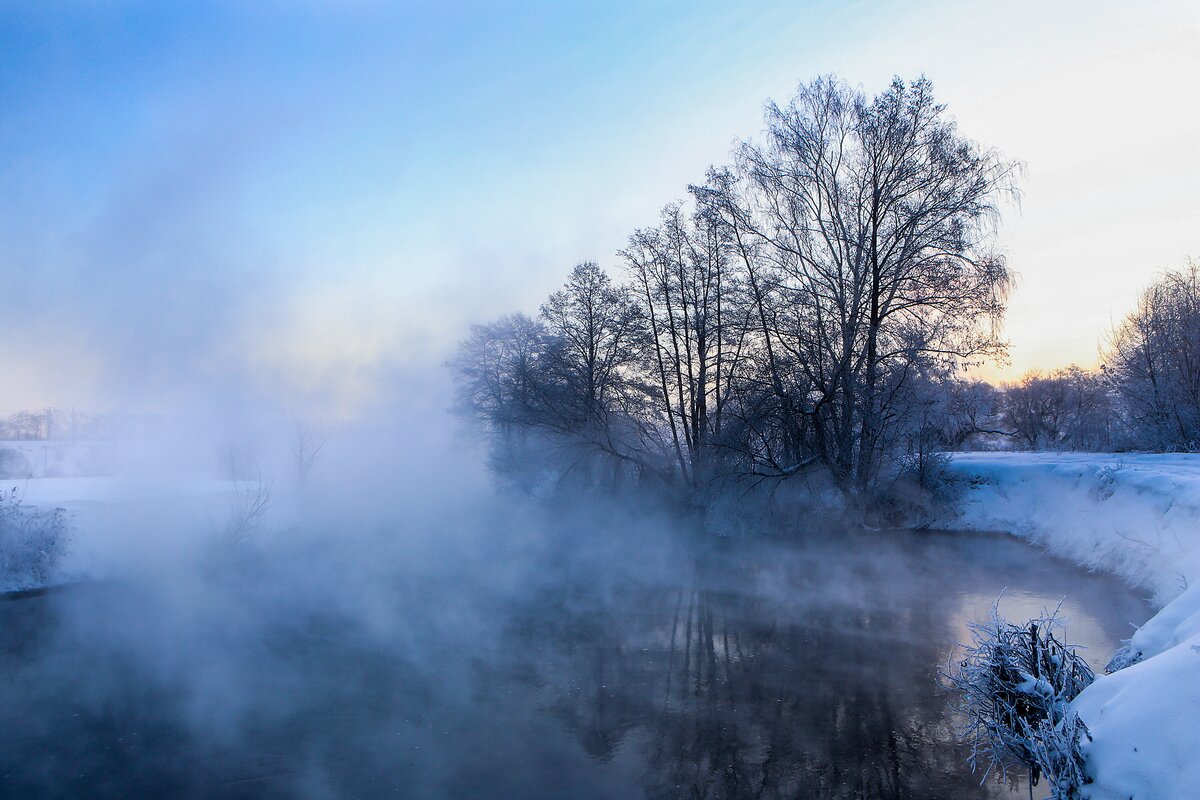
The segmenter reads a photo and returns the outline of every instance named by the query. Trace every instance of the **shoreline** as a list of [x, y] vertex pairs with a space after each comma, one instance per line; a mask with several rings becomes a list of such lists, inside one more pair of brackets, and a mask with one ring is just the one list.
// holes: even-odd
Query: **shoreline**
[[1120, 669], [1099, 678], [1071, 703], [1091, 732], [1091, 740], [1082, 745], [1094, 783], [1085, 787], [1083, 796], [1089, 800], [1119, 800], [1189, 796], [1200, 783], [1200, 762], [1194, 756], [1192, 723], [1200, 711], [1200, 580], [1200, 454], [958, 453], [951, 455], [950, 471], [966, 485], [952, 516], [938, 521], [938, 526], [965, 533], [999, 529], [1091, 571], [1110, 574], [1137, 591], [1147, 591], [1157, 612], [1140, 626], [1111, 662]]

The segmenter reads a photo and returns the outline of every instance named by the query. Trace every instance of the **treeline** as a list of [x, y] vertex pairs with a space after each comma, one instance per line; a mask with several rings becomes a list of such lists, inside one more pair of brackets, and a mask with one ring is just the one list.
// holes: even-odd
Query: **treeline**
[[938, 438], [948, 386], [964, 366], [1003, 352], [997, 325], [1003, 313], [1011, 275], [992, 243], [1000, 200], [1013, 189], [1018, 166], [959, 134], [925, 78], [907, 84], [899, 79], [873, 98], [830, 76], [805, 84], [786, 105], [768, 104], [764, 134], [736, 146], [730, 166], [710, 169], [702, 182], [688, 187], [687, 199], [667, 205], [657, 224], [634, 232], [619, 255], [623, 276], [616, 282], [596, 263], [579, 264], [534, 317], [518, 313], [473, 329], [454, 362], [462, 408], [484, 422], [499, 466], [515, 473], [532, 466], [595, 479], [664, 483], [693, 491], [716, 484], [758, 482], [819, 473], [835, 490], [854, 501], [867, 501], [908, 472], [921, 473], [926, 459], [944, 445]]
[[1200, 452], [1200, 263], [1189, 259], [1181, 268], [1167, 271], [1140, 294], [1135, 309], [1108, 335], [1101, 349], [1101, 367], [1091, 372], [1074, 366], [1047, 374], [1032, 374], [998, 389], [979, 387], [976, 415], [984, 428], [999, 429], [1010, 441], [975, 435], [973, 444], [1035, 450]]
[[160, 415], [121, 410], [98, 413], [90, 413], [71, 407], [47, 407], [39, 410], [21, 410], [0, 418], [0, 441], [56, 441], [111, 440], [149, 431], [165, 430], [170, 427], [170, 421]]
[[88, 415], [73, 409], [49, 407], [38, 411], [22, 410], [0, 418], [0, 440], [45, 440], [95, 438], [109, 426], [107, 418]]

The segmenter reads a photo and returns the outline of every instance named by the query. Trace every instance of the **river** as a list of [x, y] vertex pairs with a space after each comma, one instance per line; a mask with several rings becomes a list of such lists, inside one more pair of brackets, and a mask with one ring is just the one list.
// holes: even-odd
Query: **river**
[[1026, 797], [1025, 788], [984, 784], [967, 766], [937, 674], [973, 619], [984, 619], [1003, 590], [1002, 613], [1021, 620], [1062, 602], [1066, 640], [1081, 645], [1096, 669], [1151, 611], [1136, 595], [1108, 577], [1090, 575], [1005, 536], [892, 531], [697, 545], [582, 547], [575, 528], [548, 546], [493, 552], [465, 566], [442, 550], [376, 560], [342, 550], [270, 560], [266, 555], [160, 578], [88, 585], [0, 603], [0, 797], [74, 797], [321, 798], [922, 798]]

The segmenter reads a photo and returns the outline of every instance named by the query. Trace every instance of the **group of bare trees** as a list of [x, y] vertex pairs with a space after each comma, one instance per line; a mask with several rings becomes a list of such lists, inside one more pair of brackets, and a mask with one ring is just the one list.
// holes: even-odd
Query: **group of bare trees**
[[808, 83], [785, 105], [768, 105], [764, 134], [735, 148], [730, 166], [711, 169], [683, 200], [666, 205], [657, 224], [635, 231], [619, 254], [622, 281], [592, 262], [580, 264], [534, 317], [517, 314], [474, 328], [455, 361], [461, 407], [485, 423], [499, 464], [515, 470], [534, 464], [592, 478], [651, 480], [694, 489], [726, 481], [755, 483], [819, 471], [851, 499], [866, 499], [905, 470], [915, 470], [920, 484], [938, 453], [981, 446], [1039, 450], [1193, 450], [1200, 447], [1200, 262], [1166, 273], [1143, 293], [1134, 312], [1109, 335], [1099, 371], [1070, 367], [998, 387], [960, 378], [961, 369], [1004, 351], [997, 330], [1011, 282], [1005, 261], [990, 248], [1001, 200], [1014, 189], [1017, 166], [960, 135], [926, 80], [896, 81], [872, 99], [831, 76]]
[[485, 422], [506, 458], [525, 458], [525, 447], [570, 454], [568, 468], [640, 476], [694, 488], [722, 480], [765, 480], [819, 469], [850, 497], [866, 497], [895, 466], [927, 421], [931, 387], [940, 386], [964, 364], [1002, 351], [995, 324], [1003, 313], [1010, 277], [1003, 259], [989, 248], [1001, 197], [1012, 190], [1017, 166], [960, 135], [924, 77], [909, 84], [897, 79], [874, 99], [830, 76], [803, 85], [787, 105], [768, 105], [764, 135], [736, 147], [731, 166], [709, 171], [704, 182], [689, 187], [688, 200], [667, 205], [656, 225], [636, 231], [619, 255], [626, 279], [617, 283], [595, 263], [580, 264], [533, 318], [518, 314], [474, 328], [455, 361], [462, 406]]
[[1086, 451], [1130, 450], [1153, 451], [1195, 451], [1200, 448], [1200, 263], [1188, 259], [1181, 268], [1166, 271], [1142, 292], [1133, 311], [1110, 333], [1102, 348], [1100, 369], [1092, 371], [1073, 366], [1046, 374], [1034, 373], [998, 389], [994, 426], [1010, 436], [1009, 447], [1034, 450], [1050, 449]]
[[1195, 450], [1200, 448], [1200, 262], [1188, 259], [1182, 268], [1168, 271], [1142, 293], [1135, 308], [1109, 337], [1103, 357], [1103, 371], [1118, 400], [1119, 421], [1136, 447], [1157, 450]]
[[1200, 448], [1200, 262], [1188, 259], [1181, 268], [1166, 271], [1142, 292], [1133, 311], [1109, 334], [1102, 349], [1100, 369], [1088, 370], [1073, 366], [1046, 373], [1035, 372], [1000, 387], [966, 383], [943, 385], [946, 400], [934, 415], [939, 440], [946, 449], [955, 450], [981, 446], [1031, 450], [1114, 451], [1195, 451]]
[[73, 408], [48, 407], [39, 411], [29, 410], [21, 410], [0, 419], [0, 440], [53, 440], [91, 438], [101, 436], [111, 425], [111, 421], [103, 416], [94, 416], [85, 414]]
[[1121, 438], [1115, 417], [1117, 405], [1111, 388], [1102, 373], [1084, 370], [1075, 365], [1046, 374], [1031, 373], [1020, 380], [1002, 387], [999, 420], [999, 425], [1011, 439], [1008, 445], [1016, 449], [1047, 450], [1107, 451], [1120, 445]]

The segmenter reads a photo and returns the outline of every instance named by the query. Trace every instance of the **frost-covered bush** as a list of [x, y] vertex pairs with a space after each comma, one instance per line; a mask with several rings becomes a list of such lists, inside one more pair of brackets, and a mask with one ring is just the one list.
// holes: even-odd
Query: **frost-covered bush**
[[875, 524], [923, 528], [943, 517], [953, 508], [964, 492], [964, 484], [949, 467], [950, 459], [948, 454], [939, 452], [911, 453], [900, 458], [871, 497], [870, 504]]
[[1111, 674], [1134, 665], [1142, 661], [1144, 656], [1140, 649], [1130, 640], [1122, 640], [1122, 645], [1113, 655], [1105, 665], [1104, 670], [1106, 674]]
[[46, 585], [52, 580], [55, 568], [65, 551], [69, 524], [67, 514], [63, 509], [43, 510], [22, 505], [18, 491], [15, 487], [7, 490], [0, 490], [0, 591]]
[[975, 769], [981, 760], [988, 762], [985, 777], [995, 769], [1005, 781], [1008, 769], [1018, 763], [1028, 766], [1033, 785], [1045, 775], [1054, 800], [1078, 798], [1080, 788], [1087, 780], [1079, 742], [1089, 735], [1085, 725], [1068, 707], [1071, 701], [1094, 680], [1094, 673], [1073, 647], [1058, 640], [1052, 631], [1061, 624], [1055, 611], [1021, 626], [1002, 619], [995, 607], [990, 622], [972, 624], [972, 644], [965, 649], [964, 657], [946, 670], [945, 677], [958, 692], [957, 707], [966, 719], [963, 737], [972, 743], [971, 766]]

